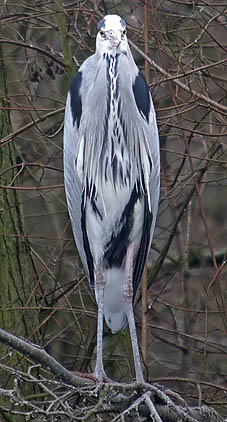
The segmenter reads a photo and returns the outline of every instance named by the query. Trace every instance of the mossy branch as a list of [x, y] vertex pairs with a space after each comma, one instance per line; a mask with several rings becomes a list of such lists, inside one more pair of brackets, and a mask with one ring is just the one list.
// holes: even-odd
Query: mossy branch
[[59, 0], [55, 0], [56, 8], [56, 10], [55, 19], [58, 26], [62, 49], [64, 59], [65, 69], [69, 79], [70, 82], [75, 72], [75, 67], [73, 59], [72, 50], [71, 45], [69, 41], [68, 31], [67, 28], [66, 15], [63, 9], [63, 5], [61, 1]]

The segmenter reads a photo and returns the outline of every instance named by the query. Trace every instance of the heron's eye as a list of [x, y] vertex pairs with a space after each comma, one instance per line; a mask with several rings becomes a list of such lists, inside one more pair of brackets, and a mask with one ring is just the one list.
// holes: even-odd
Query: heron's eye
[[122, 33], [123, 36], [125, 36], [127, 31], [126, 30], [125, 28]]
[[99, 31], [101, 36], [104, 38], [105, 36], [105, 32], [102, 30]]

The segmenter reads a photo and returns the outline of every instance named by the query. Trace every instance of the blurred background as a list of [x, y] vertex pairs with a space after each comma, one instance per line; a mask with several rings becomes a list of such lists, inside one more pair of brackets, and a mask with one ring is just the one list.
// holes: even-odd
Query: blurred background
[[[155, 234], [144, 278], [146, 294], [138, 296], [135, 312], [146, 380], [171, 387], [193, 405], [204, 403], [215, 407], [224, 415], [227, 404], [225, 392], [227, 373], [227, 270], [226, 266], [227, 222], [227, 155], [226, 151], [227, 129], [227, 1], [156, 0], [146, 1], [28, 1], [13, 0], [1, 2], [0, 51], [1, 59], [0, 82], [1, 119], [0, 180], [0, 327], [39, 344], [67, 368], [74, 371], [91, 372], [94, 367], [97, 307], [82, 267], [74, 241], [66, 205], [63, 182], [62, 146], [64, 109], [67, 91], [74, 73], [87, 57], [95, 52], [96, 24], [106, 14], [117, 13], [126, 20], [131, 49], [137, 64], [145, 75], [153, 97], [159, 126], [161, 158], [161, 197]], [[104, 326], [104, 359], [107, 375], [117, 381], [133, 380], [134, 372], [128, 329], [114, 335]], [[13, 364], [12, 358], [0, 347], [1, 356], [5, 365]]]

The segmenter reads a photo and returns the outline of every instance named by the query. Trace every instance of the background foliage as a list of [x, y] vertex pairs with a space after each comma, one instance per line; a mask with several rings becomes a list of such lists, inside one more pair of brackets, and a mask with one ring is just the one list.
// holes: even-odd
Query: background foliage
[[[145, 378], [150, 382], [156, 381], [178, 392], [191, 406], [204, 403], [212, 406], [226, 416], [227, 337], [226, 240], [227, 236], [226, 219], [227, 177], [226, 171], [227, 53], [227, 9], [225, 1], [158, 0], [154, 1], [59, 1], [27, 1], [13, 0], [1, 3], [0, 37], [1, 63], [5, 70], [1, 76], [1, 118], [8, 116], [9, 123], [1, 133], [1, 155], [0, 184], [1, 212], [7, 214], [20, 212], [23, 222], [19, 231], [17, 224], [1, 225], [1, 239], [8, 240], [10, 255], [16, 250], [30, 258], [21, 267], [28, 280], [25, 288], [19, 277], [15, 295], [9, 294], [1, 303], [2, 327], [37, 342], [68, 369], [89, 372], [93, 371], [96, 336], [96, 305], [88, 286], [73, 239], [64, 195], [62, 157], [62, 137], [64, 108], [67, 90], [74, 72], [86, 58], [94, 52], [97, 21], [106, 13], [117, 13], [126, 19], [131, 48], [138, 66], [144, 71], [155, 103], [159, 127], [162, 171], [161, 176], [162, 189], [156, 230], [147, 268], [148, 294], [138, 300], [135, 310], [138, 332], [143, 353]], [[107, 374], [117, 381], [130, 381], [134, 375], [128, 330], [113, 337], [105, 326], [105, 362]], [[12, 363], [11, 353], [0, 348], [4, 374]], [[5, 316], [10, 313], [16, 315], [16, 323], [7, 325]], [[12, 276], [8, 276], [6, 290], [11, 291]], [[2, 253], [1, 274], [6, 256]], [[22, 328], [27, 319], [29, 329]], [[8, 160], [9, 148], [12, 157]]]

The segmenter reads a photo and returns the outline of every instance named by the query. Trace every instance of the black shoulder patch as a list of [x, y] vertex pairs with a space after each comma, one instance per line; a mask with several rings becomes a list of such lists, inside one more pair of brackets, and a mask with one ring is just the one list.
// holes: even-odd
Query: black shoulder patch
[[73, 120], [73, 126], [77, 121], [77, 127], [79, 128], [82, 111], [82, 105], [80, 93], [80, 89], [82, 80], [82, 72], [78, 71], [73, 78], [72, 81], [70, 88], [71, 101], [70, 106], [71, 104], [71, 109]]
[[144, 119], [146, 119], [149, 124], [150, 101], [150, 96], [148, 87], [144, 76], [140, 70], [139, 72], [132, 87], [136, 103], [138, 110]]

